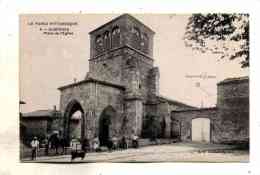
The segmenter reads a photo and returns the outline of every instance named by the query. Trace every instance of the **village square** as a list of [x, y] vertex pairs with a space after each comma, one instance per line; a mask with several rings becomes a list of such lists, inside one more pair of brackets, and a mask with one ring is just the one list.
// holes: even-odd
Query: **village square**
[[[159, 74], [164, 67], [155, 66], [154, 49], [154, 37], [156, 33], [148, 26], [133, 15], [123, 14], [96, 28], [89, 32], [90, 47], [89, 64], [88, 70], [83, 80], [75, 80], [56, 88], [60, 93], [59, 106], [53, 105], [53, 109], [40, 109], [29, 112], [20, 112], [20, 158], [22, 162], [162, 162], [249, 162], [249, 77], [245, 76], [225, 78], [215, 84], [216, 94], [216, 106], [195, 106], [160, 94], [160, 78], [165, 75]], [[27, 105], [27, 99], [20, 99], [20, 109]], [[202, 88], [199, 82], [195, 84], [198, 88]], [[172, 80], [172, 84], [178, 84], [178, 81]], [[54, 74], [64, 74], [60, 70]], [[186, 75], [186, 78], [195, 78], [190, 75]], [[207, 78], [205, 74], [198, 78]], [[215, 77], [208, 74], [209, 79]]]

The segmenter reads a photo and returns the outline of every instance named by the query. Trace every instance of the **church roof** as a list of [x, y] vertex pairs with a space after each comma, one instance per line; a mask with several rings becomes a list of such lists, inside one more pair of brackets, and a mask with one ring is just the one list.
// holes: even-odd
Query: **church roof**
[[58, 88], [58, 90], [61, 90], [73, 87], [87, 83], [93, 83], [93, 82], [104, 85], [117, 88], [120, 89], [125, 90], [125, 86], [119, 84], [108, 82], [109, 81], [100, 80], [93, 78], [87, 78], [87, 79], [77, 82], [63, 86]]
[[129, 14], [123, 14], [119, 16], [100, 26], [97, 28], [89, 32], [89, 34], [92, 34], [96, 31], [116, 21], [122, 18], [127, 18], [133, 20], [141, 25], [142, 25], [152, 33], [154, 34], [155, 32], [149, 27], [140, 21], [136, 18]]
[[160, 99], [158, 100], [166, 101], [170, 104], [181, 106], [187, 108], [196, 109], [196, 107], [189, 105], [186, 104], [178, 101], [176, 100], [171, 99], [167, 97], [165, 97], [161, 95], [158, 95], [160, 96], [156, 96]]
[[217, 107], [213, 106], [215, 107], [198, 108], [195, 108], [191, 109], [193, 108], [187, 109], [173, 110], [170, 112], [184, 112], [199, 111], [210, 111], [208, 110], [212, 111], [213, 109], [213, 111], [217, 110]]

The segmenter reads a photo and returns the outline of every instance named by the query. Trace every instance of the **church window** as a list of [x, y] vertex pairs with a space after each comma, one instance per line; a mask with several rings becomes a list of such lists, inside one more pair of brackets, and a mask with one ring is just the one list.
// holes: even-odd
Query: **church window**
[[112, 48], [114, 48], [119, 47], [120, 43], [120, 28], [117, 26], [115, 26], [112, 30]]
[[141, 49], [144, 53], [148, 53], [148, 37], [146, 33], [145, 33], [140, 36], [142, 36], [141, 39]]
[[103, 40], [101, 36], [99, 34], [96, 38], [95, 43], [96, 41], [95, 46], [96, 44], [96, 49], [97, 53], [101, 53], [103, 50]]
[[110, 35], [109, 31], [106, 31], [104, 34], [104, 46], [105, 50], [110, 49]]
[[133, 27], [132, 32], [133, 33], [132, 40], [133, 47], [137, 49], [140, 49], [141, 41], [141, 36], [139, 28], [135, 27]]
[[129, 58], [126, 62], [126, 65], [130, 66], [131, 62], [131, 60]]

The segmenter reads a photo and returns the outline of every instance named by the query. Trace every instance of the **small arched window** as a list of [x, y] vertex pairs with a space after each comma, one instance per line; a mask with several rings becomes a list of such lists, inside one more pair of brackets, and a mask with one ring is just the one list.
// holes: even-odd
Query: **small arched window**
[[97, 53], [101, 53], [103, 50], [103, 40], [101, 36], [99, 34], [96, 38], [95, 42], [96, 48]]
[[109, 31], [105, 31], [103, 35], [104, 41], [104, 48], [105, 50], [110, 49], [110, 35]]
[[139, 28], [135, 27], [133, 27], [132, 32], [133, 33], [132, 38], [132, 43], [134, 47], [134, 48], [139, 49], [140, 49], [141, 44], [140, 40], [141, 42], [141, 34]]
[[126, 61], [126, 65], [129, 66], [131, 65], [131, 59], [129, 59]]
[[149, 45], [148, 35], [145, 33], [144, 32], [141, 36], [141, 49], [144, 53], [148, 53], [149, 47], [148, 43]]
[[112, 30], [112, 48], [114, 48], [119, 47], [120, 43], [120, 28], [117, 26], [115, 26]]

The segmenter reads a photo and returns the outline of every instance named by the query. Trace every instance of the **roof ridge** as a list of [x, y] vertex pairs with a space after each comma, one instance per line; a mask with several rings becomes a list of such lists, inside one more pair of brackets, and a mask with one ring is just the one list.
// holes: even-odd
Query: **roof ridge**
[[163, 95], [160, 94], [156, 97], [162, 98], [166, 100], [181, 104], [189, 107], [196, 108], [197, 108], [197, 107], [190, 105], [180, 101], [172, 99]]

